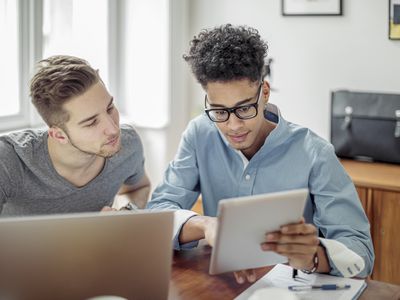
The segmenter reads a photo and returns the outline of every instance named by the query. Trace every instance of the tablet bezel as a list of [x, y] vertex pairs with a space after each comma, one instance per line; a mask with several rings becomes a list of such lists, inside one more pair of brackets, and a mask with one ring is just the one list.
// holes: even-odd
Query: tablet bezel
[[299, 222], [302, 218], [306, 201], [309, 194], [308, 189], [298, 189], [273, 193], [246, 196], [220, 200], [218, 208], [218, 224], [214, 246], [212, 250], [209, 272], [211, 275], [240, 270], [255, 268], [287, 262], [287, 258], [271, 251], [262, 251], [260, 245], [265, 239], [265, 234], [279, 229], [282, 225]]

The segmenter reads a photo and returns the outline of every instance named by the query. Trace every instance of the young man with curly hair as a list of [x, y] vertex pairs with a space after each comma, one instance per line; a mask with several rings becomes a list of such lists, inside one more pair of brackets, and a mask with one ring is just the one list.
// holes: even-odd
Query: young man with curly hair
[[97, 71], [92, 68], [85, 60], [70, 56], [54, 56], [40, 61], [38, 70], [31, 82], [30, 90], [33, 104], [48, 126], [48, 130], [25, 130], [5, 135], [0, 137], [0, 211], [2, 216], [31, 215], [109, 210], [117, 194], [141, 207], [146, 205], [150, 189], [150, 183], [145, 173], [143, 151], [141, 141], [135, 130], [129, 126], [119, 126], [119, 113], [112, 97], [107, 90]]
[[[284, 120], [276, 105], [269, 103], [270, 85], [264, 78], [263, 69], [268, 47], [260, 37], [257, 30], [243, 26], [236, 27], [228, 24], [211, 30], [204, 30], [192, 40], [189, 52], [184, 58], [190, 66], [194, 75], [205, 91], [204, 107], [205, 113], [192, 120], [183, 135], [175, 158], [166, 171], [163, 183], [154, 191], [149, 207], [155, 209], [175, 209], [177, 218], [175, 249], [194, 247], [196, 241], [205, 238], [211, 246], [214, 241], [218, 200], [226, 198], [281, 191], [299, 188], [309, 188], [309, 193], [302, 223], [284, 225], [279, 232], [266, 233], [265, 241], [260, 247], [264, 250], [274, 251], [287, 257], [292, 267], [310, 272], [328, 273], [340, 276], [366, 276], [372, 272], [374, 256], [369, 223], [360, 203], [354, 186], [338, 160], [331, 145], [310, 130]], [[235, 272], [236, 280], [240, 283], [256, 280], [254, 269]], [[197, 215], [190, 210], [201, 193], [205, 216]]]

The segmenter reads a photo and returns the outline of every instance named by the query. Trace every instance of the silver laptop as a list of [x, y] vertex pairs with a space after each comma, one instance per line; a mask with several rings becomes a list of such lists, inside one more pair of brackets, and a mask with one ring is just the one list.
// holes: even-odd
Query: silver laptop
[[171, 269], [173, 217], [173, 212], [145, 212], [139, 213], [117, 212], [115, 213], [92, 213], [34, 217], [8, 218], [0, 219], [0, 299], [69, 299], [85, 299], [102, 296], [117, 296], [128, 299], [167, 299]]

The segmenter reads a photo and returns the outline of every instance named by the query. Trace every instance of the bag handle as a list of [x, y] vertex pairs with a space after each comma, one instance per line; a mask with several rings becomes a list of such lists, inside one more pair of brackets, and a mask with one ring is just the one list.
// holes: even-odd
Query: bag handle
[[[351, 124], [353, 109], [351, 106], [346, 106], [345, 109], [345, 117], [343, 122], [341, 126], [341, 129], [344, 130], [348, 129], [351, 125]], [[400, 123], [400, 118], [399, 120], [399, 125]], [[400, 128], [399, 129], [400, 131]], [[400, 135], [400, 132], [399, 133]]]
[[396, 138], [400, 138], [400, 110], [395, 110], [396, 123], [395, 128], [394, 137]]

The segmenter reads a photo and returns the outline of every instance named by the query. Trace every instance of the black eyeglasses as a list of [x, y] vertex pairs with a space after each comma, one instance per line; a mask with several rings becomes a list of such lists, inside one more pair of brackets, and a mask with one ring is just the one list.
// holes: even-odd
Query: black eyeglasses
[[212, 108], [208, 109], [206, 108], [208, 100], [207, 99], [207, 93], [205, 96], [205, 111], [210, 120], [214, 122], [226, 122], [229, 118], [231, 113], [233, 113], [240, 119], [244, 120], [253, 118], [257, 116], [258, 112], [258, 108], [259, 100], [261, 95], [261, 91], [262, 83], [261, 83], [258, 90], [257, 95], [257, 99], [256, 103], [249, 104], [236, 106], [231, 108]]

